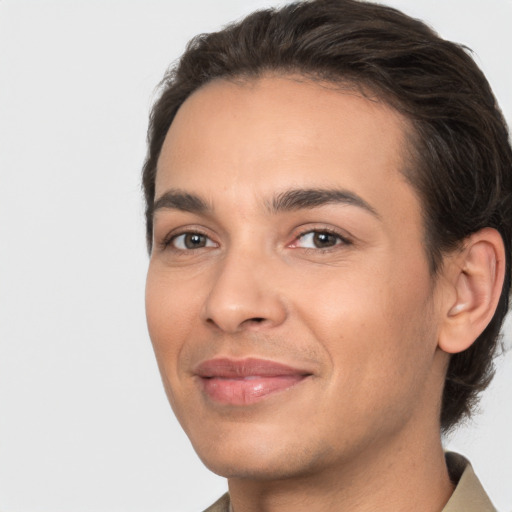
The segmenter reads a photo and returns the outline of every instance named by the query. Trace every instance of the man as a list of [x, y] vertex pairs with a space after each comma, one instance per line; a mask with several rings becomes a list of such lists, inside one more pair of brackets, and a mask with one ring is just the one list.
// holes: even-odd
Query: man
[[440, 437], [470, 413], [479, 392], [489, 383], [499, 331], [508, 306], [512, 220], [512, 155], [507, 129], [484, 76], [463, 49], [441, 39], [423, 24], [387, 7], [351, 0], [316, 0], [258, 12], [222, 31], [197, 37], [164, 81], [162, 94], [153, 109], [143, 181], [147, 204], [147, 235], [151, 255], [147, 285], [148, 326], [170, 404], [204, 464], [229, 480], [229, 492], [208, 511], [472, 511], [494, 510], [467, 461], [454, 454], [444, 454]]

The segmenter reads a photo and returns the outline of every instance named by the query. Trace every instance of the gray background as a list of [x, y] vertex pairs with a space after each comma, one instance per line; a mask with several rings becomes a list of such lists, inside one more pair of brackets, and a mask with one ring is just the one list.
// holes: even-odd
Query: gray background
[[[147, 259], [144, 243], [143, 210], [138, 178], [145, 151], [147, 115], [156, 85], [168, 64], [180, 55], [188, 39], [199, 32], [212, 30], [258, 7], [278, 4], [262, 0], [166, 0], [0, 0], [0, 512], [81, 512], [200, 511], [224, 491], [225, 482], [203, 468], [170, 411], [161, 386], [145, 326], [143, 295]], [[489, 79], [507, 117], [512, 122], [512, 0], [478, 0], [391, 0], [387, 2], [429, 22], [445, 37], [470, 45]], [[468, 455], [500, 511], [512, 511], [512, 355], [499, 360], [499, 373], [482, 403], [482, 414], [447, 441], [447, 446]], [[504, 337], [509, 347], [512, 330], [507, 328]]]

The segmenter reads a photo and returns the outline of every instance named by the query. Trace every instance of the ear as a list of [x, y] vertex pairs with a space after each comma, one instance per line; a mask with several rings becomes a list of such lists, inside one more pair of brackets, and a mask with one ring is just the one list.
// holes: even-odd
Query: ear
[[450, 292], [445, 294], [443, 304], [443, 319], [439, 334], [438, 345], [441, 350], [451, 354], [461, 352], [470, 347], [486, 327], [494, 315], [502, 290], [505, 271], [505, 253], [503, 241], [500, 234], [494, 228], [484, 228], [469, 237], [465, 242], [463, 249], [449, 257], [447, 263], [442, 272]]

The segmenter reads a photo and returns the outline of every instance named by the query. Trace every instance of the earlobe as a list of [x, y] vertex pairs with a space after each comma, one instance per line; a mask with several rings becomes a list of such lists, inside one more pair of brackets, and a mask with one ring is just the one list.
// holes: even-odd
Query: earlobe
[[505, 257], [503, 240], [498, 232], [491, 228], [485, 228], [472, 235], [467, 239], [463, 249], [450, 261], [449, 284], [452, 289], [449, 302], [446, 306], [446, 313], [440, 332], [438, 342], [439, 348], [448, 353], [457, 353], [466, 350], [480, 335], [493, 317], [500, 297], [503, 284], [505, 265]]

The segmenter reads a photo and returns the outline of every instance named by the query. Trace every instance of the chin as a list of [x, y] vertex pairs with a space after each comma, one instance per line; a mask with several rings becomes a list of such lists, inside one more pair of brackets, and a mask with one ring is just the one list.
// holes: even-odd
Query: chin
[[239, 456], [233, 457], [218, 456], [206, 457], [199, 456], [209, 470], [218, 475], [230, 479], [248, 479], [256, 481], [282, 480], [295, 477], [305, 476], [313, 471], [314, 465], [300, 460], [290, 460], [290, 458], [275, 457], [256, 457], [244, 458]]
[[329, 450], [317, 445], [313, 450], [304, 439], [291, 439], [283, 434], [277, 435], [270, 432], [249, 432], [239, 424], [240, 431], [234, 436], [224, 435], [220, 440], [217, 436], [207, 442], [194, 442], [193, 435], [190, 439], [198, 455], [207, 468], [213, 472], [226, 478], [245, 478], [257, 480], [275, 480], [306, 475], [319, 469], [319, 464], [325, 464], [328, 457]]

